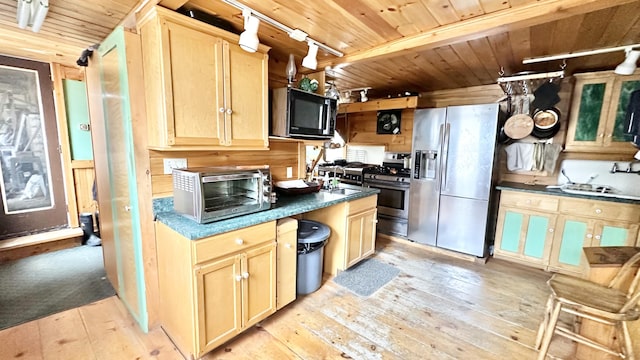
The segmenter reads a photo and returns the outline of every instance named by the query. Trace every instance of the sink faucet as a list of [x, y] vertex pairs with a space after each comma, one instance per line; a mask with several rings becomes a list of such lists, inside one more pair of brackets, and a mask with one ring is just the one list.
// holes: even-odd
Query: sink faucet
[[640, 160], [636, 160], [638, 161], [633, 161], [629, 162], [626, 172], [629, 173], [636, 173], [640, 174], [640, 170], [638, 171], [634, 171], [632, 170], [633, 164], [640, 162]]
[[618, 164], [615, 162], [614, 162], [612, 167], [610, 171], [610, 173], [615, 174], [617, 171], [618, 173]]

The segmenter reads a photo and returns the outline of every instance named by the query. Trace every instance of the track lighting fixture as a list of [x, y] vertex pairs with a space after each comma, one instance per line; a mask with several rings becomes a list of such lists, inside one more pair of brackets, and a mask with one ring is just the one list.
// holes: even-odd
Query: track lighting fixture
[[244, 9], [243, 12], [244, 21], [244, 25], [245, 31], [240, 35], [239, 44], [242, 49], [248, 52], [256, 52], [258, 48], [259, 44], [259, 40], [257, 36], [258, 29], [260, 21], [257, 17], [254, 17], [249, 9]]
[[636, 64], [640, 55], [640, 51], [634, 50], [630, 47], [625, 49], [626, 57], [624, 61], [616, 67], [615, 72], [616, 74], [625, 75], [629, 75], [633, 74], [636, 69], [637, 65]]
[[637, 61], [640, 56], [640, 50], [632, 50], [635, 48], [640, 48], [640, 44], [634, 44], [630, 45], [606, 48], [577, 52], [572, 52], [563, 54], [539, 57], [535, 58], [527, 58], [523, 59], [522, 63], [527, 64], [550, 61], [557, 60], [563, 60], [571, 58], [594, 55], [620, 51], [625, 51], [626, 55], [625, 61], [616, 67], [615, 72], [616, 74], [625, 75], [631, 75], [635, 70]]
[[49, 6], [49, 0], [18, 0], [17, 5], [17, 14], [16, 19], [19, 27], [23, 29], [30, 25], [33, 32], [38, 32], [42, 25], [48, 12]]
[[[318, 47], [329, 53], [339, 57], [343, 57], [343, 53], [308, 37], [306, 33], [298, 29], [294, 29], [287, 26], [261, 13], [251, 9], [245, 5], [235, 0], [221, 0], [225, 3], [243, 11], [243, 17], [246, 11], [250, 12], [251, 16], [260, 20], [288, 34], [293, 39], [299, 41], [311, 41]], [[247, 26], [247, 21], [245, 16], [245, 30]], [[257, 25], [256, 27], [256, 34], [257, 32]]]
[[303, 66], [310, 69], [315, 70], [317, 69], [317, 59], [318, 45], [311, 41], [308, 41], [308, 44], [309, 48], [307, 56], [303, 59], [302, 63], [302, 67]]

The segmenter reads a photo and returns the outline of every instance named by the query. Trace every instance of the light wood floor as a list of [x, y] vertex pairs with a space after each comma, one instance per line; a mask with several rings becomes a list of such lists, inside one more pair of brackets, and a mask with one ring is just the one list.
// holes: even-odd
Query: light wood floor
[[[368, 298], [359, 297], [328, 279], [317, 292], [300, 298], [266, 320], [205, 356], [205, 360], [220, 359], [498, 359], [534, 359], [537, 354], [533, 349], [536, 333], [548, 294], [545, 282], [551, 276], [547, 273], [494, 259], [485, 264], [479, 264], [431, 252], [411, 243], [379, 239], [375, 258], [401, 269], [400, 275]], [[0, 359], [183, 359], [159, 328], [144, 335], [135, 325], [118, 299], [114, 297], [12, 328], [0, 331]], [[552, 343], [551, 354], [570, 359], [575, 348], [570, 342], [559, 340]]]

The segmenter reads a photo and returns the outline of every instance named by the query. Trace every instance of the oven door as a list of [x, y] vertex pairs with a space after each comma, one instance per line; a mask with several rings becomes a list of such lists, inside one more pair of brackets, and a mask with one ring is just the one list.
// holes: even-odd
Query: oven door
[[249, 173], [245, 174], [239, 174], [203, 177], [202, 182], [202, 217], [205, 222], [208, 222], [268, 209], [270, 204], [264, 193], [264, 180], [260, 173]]
[[409, 198], [409, 183], [391, 183], [386, 181], [385, 182], [367, 179], [364, 184], [365, 187], [379, 189], [377, 207], [379, 215], [380, 214], [396, 217], [404, 219], [408, 219]]

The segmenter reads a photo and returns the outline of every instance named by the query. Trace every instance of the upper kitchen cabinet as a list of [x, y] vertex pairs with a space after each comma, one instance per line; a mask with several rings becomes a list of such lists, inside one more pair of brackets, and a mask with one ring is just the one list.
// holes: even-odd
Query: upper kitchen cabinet
[[565, 147], [567, 151], [622, 153], [631, 153], [638, 151], [630, 143], [631, 137], [623, 133], [626, 110], [631, 92], [640, 88], [640, 73], [629, 76], [619, 76], [610, 71], [584, 74], [576, 74], [575, 90], [571, 107], [567, 138]]
[[160, 150], [231, 150], [259, 150], [268, 148], [268, 47], [262, 46], [254, 53], [245, 52], [238, 44], [239, 36], [160, 7], [154, 7], [139, 20], [138, 27], [142, 42], [146, 100], [148, 112], [149, 148]]

